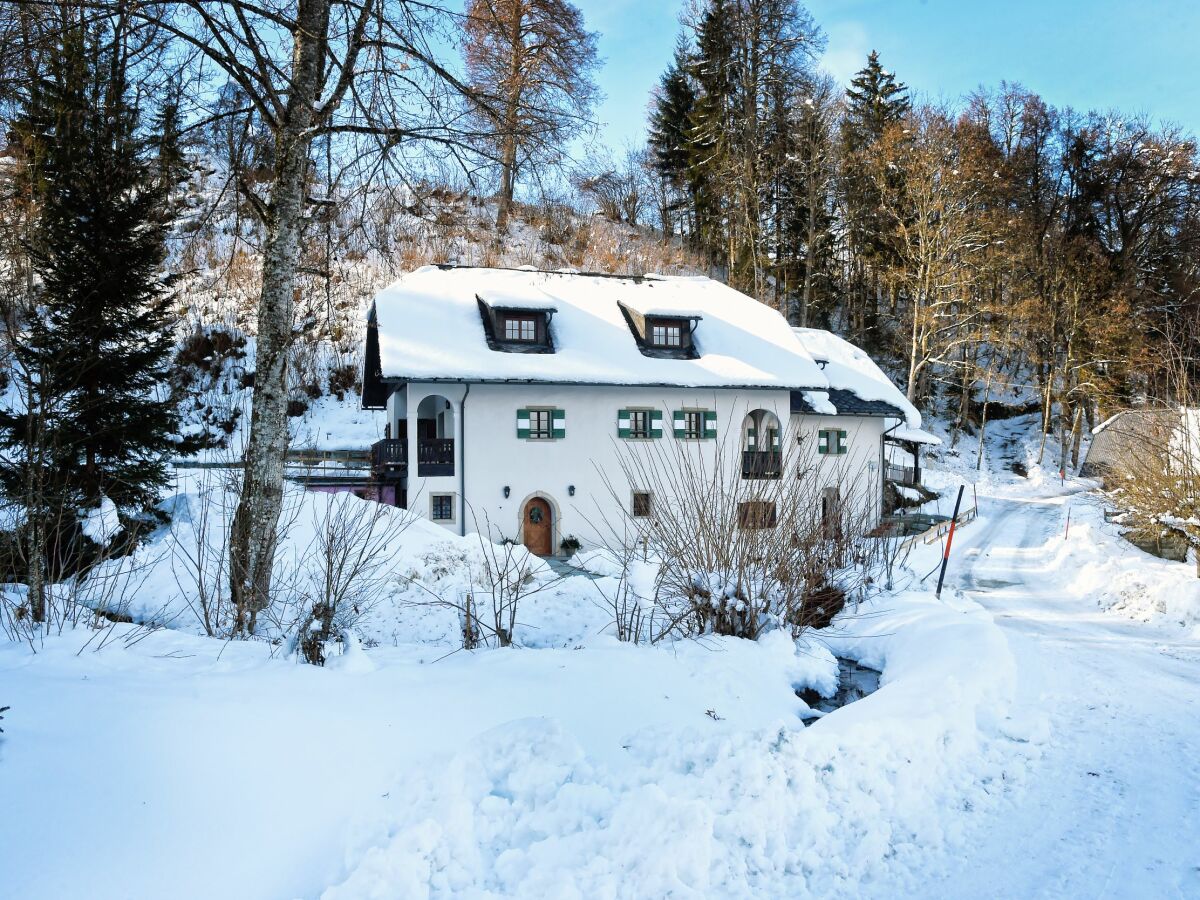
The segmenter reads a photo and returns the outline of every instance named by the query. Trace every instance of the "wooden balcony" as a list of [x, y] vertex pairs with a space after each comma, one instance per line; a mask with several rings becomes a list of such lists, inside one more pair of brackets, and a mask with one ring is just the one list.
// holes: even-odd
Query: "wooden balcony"
[[417, 475], [423, 477], [453, 476], [455, 472], [455, 455], [454, 440], [450, 438], [440, 438], [436, 439], [421, 439], [418, 443]]
[[372, 474], [377, 480], [390, 481], [399, 480], [407, 474], [407, 441], [402, 438], [398, 438], [379, 440], [371, 446], [371, 462]]
[[782, 477], [782, 453], [778, 451], [763, 451], [745, 450], [742, 454], [742, 479], [759, 480], [778, 479]]

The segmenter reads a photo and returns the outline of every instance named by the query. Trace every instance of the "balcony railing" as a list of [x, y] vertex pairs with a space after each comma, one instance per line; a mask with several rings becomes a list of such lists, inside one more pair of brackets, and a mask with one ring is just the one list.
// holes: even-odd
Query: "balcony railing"
[[385, 480], [398, 479], [407, 474], [407, 441], [402, 438], [398, 438], [379, 440], [371, 446], [372, 473], [376, 478]]
[[418, 476], [431, 477], [454, 475], [455, 468], [454, 463], [455, 456], [454, 441], [451, 437], [437, 439], [421, 439], [418, 444]]
[[908, 467], [889, 463], [886, 468], [886, 479], [892, 482], [908, 486], [915, 486], [917, 482], [915, 467]]
[[761, 451], [745, 450], [742, 454], [742, 478], [747, 479], [779, 479], [782, 475], [782, 453], [778, 451]]

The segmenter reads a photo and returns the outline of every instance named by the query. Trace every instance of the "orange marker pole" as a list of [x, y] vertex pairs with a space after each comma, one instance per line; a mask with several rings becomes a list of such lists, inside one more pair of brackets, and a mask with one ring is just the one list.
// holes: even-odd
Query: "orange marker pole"
[[951, 550], [952, 543], [965, 485], [960, 485], [955, 504], [953, 515], [947, 537], [942, 564], [935, 596], [940, 599], [940, 596]]

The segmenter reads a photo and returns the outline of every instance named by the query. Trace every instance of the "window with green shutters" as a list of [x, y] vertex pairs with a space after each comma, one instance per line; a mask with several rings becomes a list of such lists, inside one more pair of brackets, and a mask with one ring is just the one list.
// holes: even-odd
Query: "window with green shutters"
[[565, 410], [554, 408], [519, 408], [516, 414], [518, 439], [531, 440], [551, 440], [565, 438]]
[[818, 433], [818, 454], [823, 455], [843, 455], [847, 453], [847, 442], [848, 436], [846, 430], [832, 429], [820, 429]]
[[683, 409], [674, 411], [673, 416], [673, 432], [676, 439], [691, 440], [715, 439], [717, 427], [715, 411], [699, 409]]
[[639, 408], [618, 409], [618, 418], [617, 429], [618, 437], [625, 439], [653, 439], [662, 437], [663, 433], [662, 416], [662, 411], [658, 409]]

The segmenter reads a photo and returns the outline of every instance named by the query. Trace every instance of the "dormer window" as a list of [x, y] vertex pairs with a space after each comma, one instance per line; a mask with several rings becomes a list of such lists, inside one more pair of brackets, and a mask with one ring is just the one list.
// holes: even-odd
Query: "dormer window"
[[477, 295], [481, 319], [489, 347], [492, 351], [516, 353], [554, 353], [554, 348], [550, 328], [550, 321], [555, 311], [552, 307], [528, 307], [491, 305], [482, 297]]
[[650, 329], [650, 342], [653, 347], [677, 349], [682, 346], [683, 327], [681, 323], [664, 320], [653, 320]]
[[619, 300], [618, 304], [643, 356], [665, 359], [694, 359], [699, 357], [694, 338], [696, 327], [700, 321], [700, 315], [664, 310], [648, 310], [643, 312]]
[[532, 315], [519, 315], [505, 314], [501, 316], [503, 323], [503, 340], [507, 341], [527, 343], [533, 343], [537, 341], [538, 325], [537, 318]]

